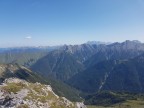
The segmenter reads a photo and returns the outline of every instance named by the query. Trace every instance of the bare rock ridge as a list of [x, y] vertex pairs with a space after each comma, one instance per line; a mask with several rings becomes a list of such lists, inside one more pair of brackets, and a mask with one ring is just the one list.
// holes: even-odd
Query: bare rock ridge
[[16, 78], [7, 78], [9, 79], [5, 79], [5, 80], [0, 86], [0, 108], [86, 108], [86, 107], [83, 103], [79, 103], [79, 102], [74, 103], [70, 101], [64, 97], [60, 97], [54, 93], [50, 85], [45, 85], [38, 83], [30, 83], [24, 80], [23, 80]]

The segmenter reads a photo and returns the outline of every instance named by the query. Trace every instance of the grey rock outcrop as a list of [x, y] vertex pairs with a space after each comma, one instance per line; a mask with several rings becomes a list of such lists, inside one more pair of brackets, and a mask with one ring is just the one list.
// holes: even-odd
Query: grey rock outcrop
[[43, 85], [39, 83], [30, 83], [24, 80], [21, 80], [17, 78], [8, 78], [10, 79], [6, 79], [2, 85], [0, 85], [0, 108], [54, 108], [52, 107], [57, 108], [86, 108], [84, 104], [82, 103], [77, 103], [75, 104], [64, 97], [60, 97], [54, 93], [50, 85]]

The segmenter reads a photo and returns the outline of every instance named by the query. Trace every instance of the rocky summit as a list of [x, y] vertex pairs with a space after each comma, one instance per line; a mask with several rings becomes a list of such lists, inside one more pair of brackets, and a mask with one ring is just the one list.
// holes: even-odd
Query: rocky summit
[[64, 97], [60, 97], [54, 93], [51, 86], [49, 85], [45, 85], [38, 83], [30, 83], [24, 80], [16, 78], [7, 78], [9, 79], [5, 79], [5, 80], [0, 86], [0, 108], [86, 108], [86, 106], [82, 103], [76, 102], [74, 103], [70, 101]]

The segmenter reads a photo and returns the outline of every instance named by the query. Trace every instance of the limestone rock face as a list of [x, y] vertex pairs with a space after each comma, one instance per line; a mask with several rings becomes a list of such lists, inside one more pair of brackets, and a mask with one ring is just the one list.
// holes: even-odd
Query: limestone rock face
[[83, 104], [85, 103], [80, 102], [76, 102], [76, 108], [88, 108]]
[[38, 83], [30, 83], [24, 80], [23, 80], [16, 78], [8, 78], [10, 79], [6, 79], [0, 86], [0, 108], [86, 108], [84, 104], [82, 103], [78, 103], [78, 102], [75, 104], [64, 97], [60, 97], [54, 93], [50, 85], [45, 85]]

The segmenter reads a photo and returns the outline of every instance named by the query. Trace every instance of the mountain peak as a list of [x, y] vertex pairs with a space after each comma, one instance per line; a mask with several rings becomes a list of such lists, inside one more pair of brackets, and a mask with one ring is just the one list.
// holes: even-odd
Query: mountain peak
[[121, 43], [135, 43], [139, 44], [142, 43], [138, 40], [127, 40]]
[[107, 42], [97, 41], [89, 41], [85, 44], [96, 45], [101, 45], [102, 44], [107, 45], [111, 44], [111, 42]]

